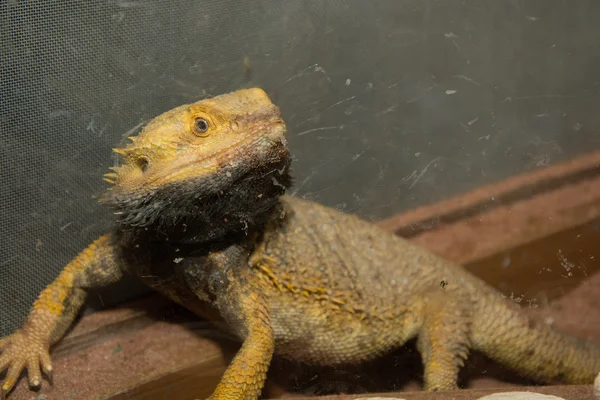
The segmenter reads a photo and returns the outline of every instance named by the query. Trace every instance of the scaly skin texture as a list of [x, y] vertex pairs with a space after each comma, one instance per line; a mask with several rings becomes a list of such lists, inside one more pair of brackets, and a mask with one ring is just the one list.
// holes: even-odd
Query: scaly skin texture
[[415, 337], [424, 363], [425, 390], [447, 390], [456, 388], [457, 375], [470, 349], [475, 349], [522, 374], [544, 381], [562, 380], [571, 383], [592, 383], [600, 367], [600, 345], [563, 334], [530, 319], [513, 303], [463, 269], [356, 217], [284, 194], [291, 181], [289, 174], [290, 157], [284, 137], [286, 130], [279, 111], [261, 89], [248, 89], [182, 106], [153, 119], [128, 146], [114, 150], [123, 156], [123, 164], [105, 177], [113, 185], [102, 200], [118, 215], [118, 223], [111, 235], [100, 238], [75, 258], [40, 296], [22, 328], [1, 342], [0, 371], [9, 367], [1, 397], [13, 387], [21, 370], [26, 366], [32, 386], [41, 384], [40, 366], [50, 377], [52, 369], [47, 349], [61, 337], [82, 304], [87, 289], [116, 281], [123, 273], [134, 274], [155, 290], [237, 335], [243, 343], [210, 399], [258, 399], [273, 353], [303, 362], [326, 365], [360, 362], [377, 357]]

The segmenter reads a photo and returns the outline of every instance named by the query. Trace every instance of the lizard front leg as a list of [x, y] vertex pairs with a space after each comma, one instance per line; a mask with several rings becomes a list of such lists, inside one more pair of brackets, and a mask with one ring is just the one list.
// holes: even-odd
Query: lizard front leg
[[271, 320], [271, 313], [264, 293], [260, 289], [250, 269], [246, 252], [237, 246], [233, 246], [223, 251], [209, 254], [200, 264], [193, 264], [185, 269], [187, 283], [198, 298], [212, 303], [229, 329], [244, 341], [242, 346], [228, 367], [209, 400], [256, 400], [261, 393], [274, 349], [274, 335]]
[[22, 370], [27, 367], [30, 386], [35, 387], [41, 384], [41, 376], [40, 365], [51, 383], [52, 381], [52, 366], [48, 348], [61, 338], [74, 320], [86, 297], [86, 289], [110, 284], [120, 279], [122, 274], [117, 262], [110, 236], [106, 235], [96, 240], [67, 264], [56, 279], [43, 290], [35, 302], [24, 324], [11, 335], [0, 340], [0, 373], [9, 368], [0, 392], [0, 399], [4, 400], [7, 394], [14, 386]]
[[227, 301], [232, 301], [226, 307], [231, 310], [236, 309], [240, 313], [236, 315], [237, 324], [241, 324], [237, 328], [245, 331], [246, 336], [242, 346], [226, 370], [221, 380], [209, 400], [257, 400], [263, 387], [267, 372], [274, 350], [274, 339], [269, 312], [264, 299], [259, 293], [239, 291], [231, 296]]

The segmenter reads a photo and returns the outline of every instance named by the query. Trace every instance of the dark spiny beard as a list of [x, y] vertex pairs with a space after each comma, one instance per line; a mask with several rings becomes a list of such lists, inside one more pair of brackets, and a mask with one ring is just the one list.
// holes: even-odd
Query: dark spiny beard
[[261, 165], [256, 165], [257, 160], [246, 160], [253, 164], [244, 174], [237, 168], [224, 166], [218, 175], [174, 183], [153, 191], [136, 195], [109, 195], [104, 200], [118, 215], [119, 228], [149, 239], [177, 243], [199, 243], [213, 241], [232, 233], [249, 233], [266, 222], [279, 202], [279, 198], [292, 183], [289, 171], [291, 161], [286, 149], [285, 154]]

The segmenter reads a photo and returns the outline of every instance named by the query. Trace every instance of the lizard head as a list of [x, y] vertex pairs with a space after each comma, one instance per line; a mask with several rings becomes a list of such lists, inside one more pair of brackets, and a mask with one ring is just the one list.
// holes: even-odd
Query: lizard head
[[113, 172], [104, 176], [113, 185], [101, 199], [119, 216], [119, 222], [126, 227], [151, 229], [174, 240], [202, 241], [215, 239], [228, 232], [248, 228], [276, 205], [278, 198], [292, 182], [288, 173], [290, 158], [285, 139], [286, 129], [279, 110], [262, 89], [253, 88], [234, 92], [199, 101], [193, 104], [183, 105], [159, 115], [148, 123], [136, 137], [130, 137], [131, 143], [122, 148], [113, 149], [123, 158], [120, 166], [112, 168]]

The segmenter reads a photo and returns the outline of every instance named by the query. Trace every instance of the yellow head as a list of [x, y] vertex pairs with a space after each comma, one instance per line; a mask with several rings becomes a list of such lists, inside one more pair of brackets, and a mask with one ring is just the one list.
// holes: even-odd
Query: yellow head
[[190, 223], [196, 221], [215, 224], [224, 219], [244, 220], [245, 225], [259, 213], [274, 205], [276, 199], [290, 183], [288, 173], [290, 159], [285, 139], [286, 129], [279, 110], [270, 100], [263, 90], [254, 88], [234, 92], [203, 100], [193, 104], [180, 106], [155, 118], [146, 125], [137, 137], [130, 137], [132, 143], [123, 148], [113, 149], [124, 158], [121, 166], [112, 168], [113, 172], [104, 176], [113, 185], [102, 200], [116, 211], [122, 223], [129, 226], [149, 226], [158, 224], [162, 230], [171, 229], [165, 224]]

